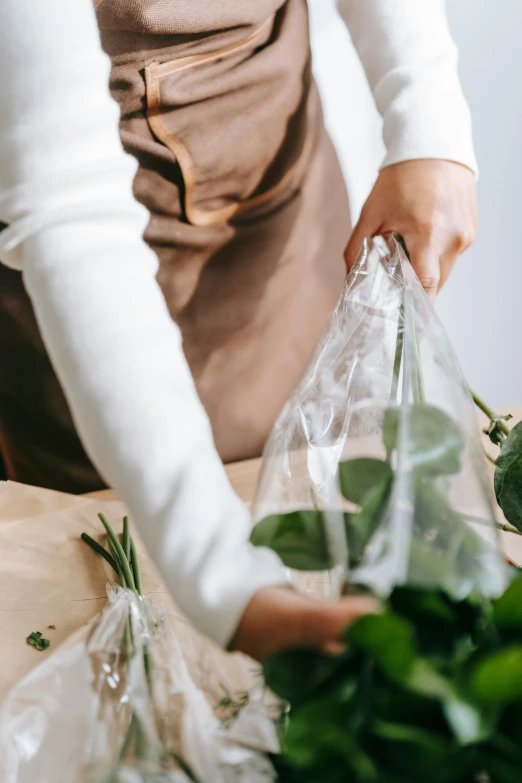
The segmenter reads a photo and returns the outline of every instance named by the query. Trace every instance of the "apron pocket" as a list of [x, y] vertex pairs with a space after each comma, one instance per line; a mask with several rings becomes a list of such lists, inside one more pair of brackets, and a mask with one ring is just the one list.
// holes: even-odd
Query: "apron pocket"
[[245, 39], [225, 48], [203, 54], [184, 56], [164, 63], [154, 62], [145, 67], [147, 118], [152, 133], [176, 158], [185, 184], [181, 195], [185, 218], [193, 225], [206, 226], [226, 221], [246, 210], [262, 205], [299, 180], [313, 152], [315, 133], [310, 132], [310, 113], [318, 113], [318, 99], [312, 90], [307, 19], [296, 4], [290, 3]]

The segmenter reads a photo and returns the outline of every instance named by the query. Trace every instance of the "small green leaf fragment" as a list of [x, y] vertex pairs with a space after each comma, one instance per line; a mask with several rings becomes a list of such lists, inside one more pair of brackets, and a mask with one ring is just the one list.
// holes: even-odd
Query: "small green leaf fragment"
[[33, 647], [39, 651], [43, 651], [50, 646], [50, 640], [43, 637], [41, 632], [32, 632], [26, 639], [26, 643]]

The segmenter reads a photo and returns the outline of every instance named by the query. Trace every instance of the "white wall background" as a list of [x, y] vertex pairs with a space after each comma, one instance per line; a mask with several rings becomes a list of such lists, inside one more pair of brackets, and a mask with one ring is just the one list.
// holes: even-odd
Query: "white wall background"
[[[447, 0], [448, 14], [453, 35], [459, 47], [461, 77], [474, 119], [475, 142], [479, 164], [480, 235], [475, 245], [462, 258], [439, 299], [437, 309], [449, 333], [469, 381], [495, 407], [522, 404], [522, 167], [522, 48], [519, 43], [522, 26], [522, 3], [511, 0]], [[350, 194], [353, 214], [355, 219], [372, 185], [384, 153], [381, 137], [381, 125], [360, 65], [343, 24], [335, 12], [335, 0], [309, 0], [316, 74], [323, 98], [327, 124], [339, 152]]]

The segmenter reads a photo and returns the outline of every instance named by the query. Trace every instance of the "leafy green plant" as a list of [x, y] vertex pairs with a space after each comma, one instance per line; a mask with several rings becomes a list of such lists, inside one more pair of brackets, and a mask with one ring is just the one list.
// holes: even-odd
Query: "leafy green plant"
[[[492, 602], [482, 581], [490, 544], [476, 529], [481, 520], [468, 517], [455, 507], [450, 491], [452, 477], [461, 471], [465, 442], [461, 427], [446, 412], [426, 402], [416, 331], [406, 293], [400, 315], [389, 407], [384, 412], [381, 429], [383, 458], [360, 457], [341, 462], [338, 469], [339, 507], [347, 500], [353, 509], [343, 513], [348, 555], [347, 574], [364, 564], [371, 545], [402, 502], [409, 519], [407, 586], [394, 587], [381, 615], [363, 617], [345, 631], [346, 652], [334, 657], [308, 650], [289, 650], [265, 661], [264, 672], [267, 685], [290, 706], [282, 729], [282, 754], [274, 760], [282, 783], [418, 783], [518, 783], [522, 775], [522, 748], [518, 741], [522, 731], [522, 577], [517, 577], [500, 598]], [[252, 543], [273, 548], [288, 567], [303, 570], [322, 570], [332, 568], [325, 517], [320, 509], [298, 509], [261, 520], [252, 532]], [[510, 430], [505, 420], [491, 412], [490, 438], [501, 447], [495, 478], [496, 497], [513, 526], [497, 526], [522, 532], [522, 425]]]
[[284, 651], [266, 660], [264, 667], [265, 680], [271, 689], [292, 705], [283, 739], [283, 755], [275, 761], [281, 783], [328, 783], [332, 781], [360, 783], [483, 783], [519, 783], [522, 772], [522, 608], [522, 577], [518, 576], [499, 599], [490, 603], [473, 595], [457, 603], [442, 591], [403, 587], [394, 589], [381, 615], [362, 617], [346, 631], [346, 652], [334, 657], [311, 651]]

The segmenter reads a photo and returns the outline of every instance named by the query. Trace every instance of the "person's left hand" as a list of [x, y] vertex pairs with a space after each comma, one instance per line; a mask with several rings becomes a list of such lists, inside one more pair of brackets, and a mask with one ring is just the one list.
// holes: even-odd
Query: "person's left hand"
[[354, 229], [345, 252], [345, 258], [349, 271], [353, 265], [365, 238], [397, 232], [403, 237], [414, 269], [429, 297], [433, 301], [447, 279], [459, 255], [472, 244], [477, 234], [478, 216], [475, 176], [471, 170], [460, 164], [443, 160], [409, 160], [382, 169], [371, 193], [362, 210], [360, 218]]

